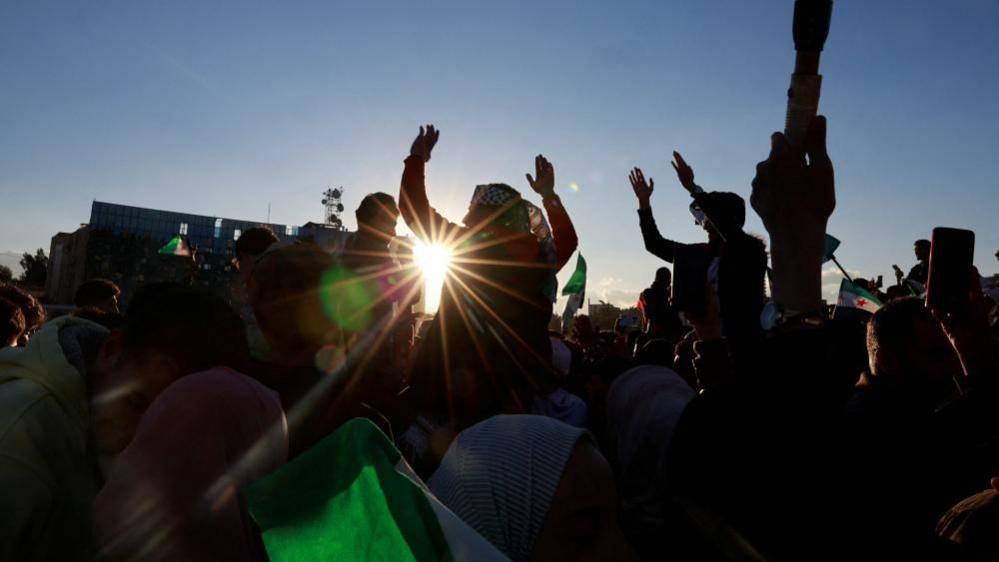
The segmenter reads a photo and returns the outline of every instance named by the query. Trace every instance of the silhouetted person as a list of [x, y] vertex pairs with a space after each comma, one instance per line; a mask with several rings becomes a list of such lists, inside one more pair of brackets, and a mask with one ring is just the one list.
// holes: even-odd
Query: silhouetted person
[[0, 283], [0, 298], [4, 298], [16, 304], [20, 309], [24, 318], [25, 327], [16, 344], [22, 347], [26, 345], [29, 339], [42, 325], [47, 319], [47, 314], [44, 308], [33, 295], [21, 288], [10, 283]]
[[670, 303], [671, 281], [672, 275], [670, 270], [664, 266], [657, 270], [655, 279], [650, 287], [642, 291], [637, 305], [642, 315], [642, 330], [645, 335], [644, 341], [660, 338], [665, 339], [675, 344], [683, 334], [683, 328], [678, 314]]
[[182, 376], [218, 366], [241, 367], [247, 357], [242, 323], [228, 305], [214, 296], [188, 287], [165, 291], [130, 315], [122, 329], [111, 332], [89, 321], [67, 315], [48, 322], [24, 348], [0, 349], [0, 478], [0, 560], [57, 560], [91, 559], [92, 503], [114, 458], [128, 445], [146, 409], [166, 387]]
[[439, 310], [424, 345], [424, 354], [414, 383], [428, 408], [444, 412], [461, 407], [469, 417], [465, 422], [473, 422], [508, 405], [525, 412], [534, 393], [547, 394], [554, 388], [547, 328], [556, 294], [556, 274], [577, 248], [576, 232], [554, 189], [554, 167], [542, 156], [536, 157], [536, 177], [526, 176], [533, 190], [542, 196], [548, 217], [508, 185], [495, 183], [476, 186], [463, 225], [450, 222], [429, 205], [423, 172], [439, 134], [431, 125], [415, 139], [405, 165], [400, 192], [400, 210], [411, 230], [428, 244], [443, 243], [451, 246], [454, 257], [442, 292]]
[[911, 281], [914, 281], [925, 287], [928, 277], [931, 242], [925, 239], [919, 239], [914, 244], [914, 252], [917, 259], [918, 263], [911, 268], [906, 278]]
[[121, 292], [118, 286], [111, 281], [106, 279], [96, 278], [84, 282], [78, 287], [74, 297], [74, 303], [77, 308], [93, 307], [108, 313], [119, 313], [119, 299]]
[[711, 258], [707, 281], [716, 287], [720, 303], [723, 332], [736, 349], [751, 349], [763, 336], [760, 320], [765, 298], [764, 281], [767, 264], [767, 257], [764, 242], [742, 231], [745, 220], [745, 201], [735, 193], [719, 192], [704, 193], [693, 181], [693, 170], [675, 153], [675, 166], [681, 183], [694, 199], [697, 223], [707, 232], [708, 243], [688, 245], [665, 238], [660, 234], [652, 214], [650, 200], [654, 187], [653, 180], [646, 181], [641, 170], [636, 167], [630, 177], [639, 205], [638, 215], [646, 250], [669, 263], [675, 262], [678, 248], [685, 247], [708, 254]]
[[277, 237], [272, 230], [266, 227], [254, 227], [243, 232], [237, 240], [234, 246], [234, 263], [244, 282], [251, 276], [257, 260], [266, 250], [279, 241]]
[[396, 242], [396, 226], [399, 215], [399, 210], [393, 197], [382, 192], [366, 195], [355, 213], [359, 230], [348, 239], [339, 260], [354, 278], [350, 281], [352, 298], [341, 299], [341, 314], [351, 330], [393, 329], [394, 325], [378, 325], [389, 320], [396, 311], [408, 318], [408, 308], [418, 295], [416, 291], [419, 274], [412, 266], [406, 268], [393, 253], [391, 245]]
[[16, 304], [5, 298], [0, 297], [0, 348], [11, 347], [15, 347], [25, 330], [25, 321], [24, 316], [20, 308]]

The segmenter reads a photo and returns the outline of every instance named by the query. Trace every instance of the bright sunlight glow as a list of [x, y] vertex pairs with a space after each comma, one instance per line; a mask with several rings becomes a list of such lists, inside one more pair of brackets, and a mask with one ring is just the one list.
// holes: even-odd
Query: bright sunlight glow
[[418, 240], [413, 247], [413, 257], [414, 263], [422, 273], [424, 285], [424, 306], [425, 312], [431, 314], [436, 313], [440, 303], [440, 296], [451, 258], [451, 253], [449, 249], [441, 245], [430, 245]]

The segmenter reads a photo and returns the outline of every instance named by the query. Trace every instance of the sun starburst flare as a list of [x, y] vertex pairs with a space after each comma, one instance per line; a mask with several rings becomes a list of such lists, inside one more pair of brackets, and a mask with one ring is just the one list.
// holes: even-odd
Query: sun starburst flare
[[425, 312], [432, 314], [436, 312], [440, 304], [441, 293], [451, 262], [453, 253], [448, 247], [442, 244], [430, 244], [417, 240], [413, 246], [413, 263], [422, 273], [424, 284], [424, 294]]

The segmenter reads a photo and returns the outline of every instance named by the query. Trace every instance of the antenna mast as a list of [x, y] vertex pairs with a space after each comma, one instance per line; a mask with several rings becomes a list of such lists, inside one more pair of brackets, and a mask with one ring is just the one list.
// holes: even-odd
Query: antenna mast
[[340, 186], [336, 188], [328, 188], [323, 194], [322, 203], [324, 207], [324, 223], [332, 226], [337, 230], [342, 230], [343, 225], [341, 216], [345, 208], [342, 203], [343, 187]]

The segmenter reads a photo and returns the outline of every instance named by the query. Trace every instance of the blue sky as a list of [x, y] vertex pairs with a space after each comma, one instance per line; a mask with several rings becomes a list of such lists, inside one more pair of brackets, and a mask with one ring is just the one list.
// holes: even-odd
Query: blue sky
[[[643, 251], [627, 171], [637, 164], [658, 181], [652, 205], [663, 233], [679, 240], [700, 241], [704, 237], [686, 212], [688, 200], [668, 165], [669, 153], [678, 148], [695, 168], [699, 184], [748, 196], [755, 163], [767, 154], [769, 133], [782, 127], [786, 89], [794, 55], [790, 36], [791, 0], [726, 0], [626, 2], [111, 2], [12, 2], [0, 3], [0, 193], [3, 197], [0, 252], [48, 247], [50, 237], [88, 220], [92, 199], [262, 221], [271, 202], [273, 223], [300, 223], [321, 218], [320, 193], [329, 184], [344, 185], [349, 210], [369, 191], [396, 193], [403, 160], [419, 124], [433, 121], [443, 131], [428, 172], [430, 200], [453, 219], [461, 219], [474, 184], [500, 180], [527, 191], [523, 177], [540, 151], [554, 161], [559, 189], [577, 227], [590, 270], [590, 295], [624, 304], [649, 283], [659, 262]], [[822, 67], [825, 78], [821, 109], [830, 119], [829, 147], [837, 173], [838, 206], [828, 229], [844, 241], [838, 256], [848, 269], [891, 278], [891, 264], [912, 265], [911, 242], [938, 225], [969, 227], [978, 234], [976, 261], [985, 273], [999, 269], [992, 254], [999, 245], [999, 3], [992, 0], [837, 2]], [[747, 230], [763, 234], [762, 224], [751, 215]]]

